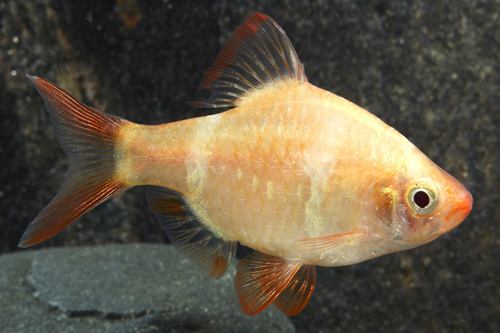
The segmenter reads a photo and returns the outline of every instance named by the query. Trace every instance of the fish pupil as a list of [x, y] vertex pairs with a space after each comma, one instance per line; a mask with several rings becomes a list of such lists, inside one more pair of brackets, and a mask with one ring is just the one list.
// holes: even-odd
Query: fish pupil
[[422, 191], [417, 191], [414, 195], [413, 200], [416, 205], [422, 209], [428, 206], [430, 202], [430, 198], [428, 194], [426, 192]]

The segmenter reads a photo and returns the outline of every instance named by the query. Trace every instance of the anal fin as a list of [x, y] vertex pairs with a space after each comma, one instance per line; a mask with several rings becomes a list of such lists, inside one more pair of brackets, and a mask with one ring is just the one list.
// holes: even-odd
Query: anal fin
[[209, 277], [217, 279], [223, 276], [231, 260], [234, 256], [237, 246], [236, 242], [224, 239], [216, 235], [205, 225], [198, 219], [185, 202], [181, 194], [172, 190], [163, 187], [155, 186], [148, 186], [146, 192], [149, 204], [160, 226], [167, 234], [173, 245], [183, 254], [198, 265]]
[[307, 265], [303, 266], [297, 261], [284, 259], [271, 256], [258, 252], [254, 252], [238, 262], [235, 284], [241, 307], [247, 315], [255, 315], [262, 311], [274, 302], [280, 310], [289, 315], [294, 315], [300, 312], [306, 305], [313, 291], [315, 282], [315, 266]]
[[300, 268], [286, 287], [276, 299], [273, 303], [283, 312], [289, 316], [293, 316], [301, 312], [308, 302], [314, 290], [316, 277], [316, 266], [312, 265], [305, 265], [300, 267]]

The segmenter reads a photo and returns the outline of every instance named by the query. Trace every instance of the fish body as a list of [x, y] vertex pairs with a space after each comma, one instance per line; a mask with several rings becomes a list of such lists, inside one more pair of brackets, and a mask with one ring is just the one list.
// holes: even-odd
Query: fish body
[[[371, 114], [344, 99], [305, 82], [290, 82], [253, 96], [233, 110], [206, 117], [158, 126], [146, 126], [131, 124], [123, 129], [123, 172], [129, 186], [156, 184], [184, 194], [190, 206], [197, 216], [203, 216], [204, 222], [217, 232], [254, 249], [272, 255], [324, 266], [348, 265], [385, 252], [381, 249], [391, 247], [378, 234], [370, 194], [381, 174], [407, 169], [406, 163], [412, 154], [417, 154], [420, 159], [426, 159], [407, 139]], [[360, 242], [347, 243], [327, 253], [305, 251], [296, 245], [297, 240], [353, 232], [361, 229], [368, 231]]]
[[244, 313], [256, 314], [272, 303], [289, 315], [298, 314], [306, 304], [314, 288], [315, 266], [336, 266], [353, 264], [392, 252], [408, 249], [429, 242], [460, 224], [472, 208], [472, 196], [458, 181], [438, 167], [403, 136], [367, 111], [340, 97], [308, 83], [296, 54], [284, 32], [273, 20], [262, 14], [253, 14], [232, 36], [207, 75], [201, 87], [213, 89], [211, 98], [193, 105], [209, 107], [232, 106], [231, 110], [214, 115], [154, 126], [135, 124], [85, 106], [55, 86], [39, 78], [29, 77], [43, 97], [56, 127], [56, 134], [70, 157], [70, 172], [59, 193], [29, 227], [21, 241], [21, 246], [30, 246], [52, 236], [86, 211], [115, 194], [133, 186], [149, 185], [147, 193], [150, 206], [174, 245], [213, 278], [222, 277], [235, 251], [237, 242], [258, 251], [239, 262], [235, 284]]

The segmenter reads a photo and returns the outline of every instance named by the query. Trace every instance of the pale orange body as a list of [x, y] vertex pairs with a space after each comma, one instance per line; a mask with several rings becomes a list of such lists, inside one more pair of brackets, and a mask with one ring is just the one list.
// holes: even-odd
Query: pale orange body
[[380, 176], [404, 167], [409, 154], [416, 154], [419, 159], [427, 159], [408, 140], [367, 111], [344, 99], [305, 82], [292, 82], [265, 89], [252, 96], [237, 108], [220, 114], [157, 126], [128, 125], [120, 132], [123, 148], [123, 176], [129, 186], [142, 185], [159, 185], [173, 189], [185, 195], [194, 213], [217, 234], [271, 255], [289, 259], [298, 259], [304, 263], [328, 266], [345, 265], [373, 258], [372, 252], [387, 244], [374, 241], [385, 235], [374, 234], [336, 248], [327, 256], [323, 253], [309, 253], [295, 243], [299, 239], [332, 235], [364, 229], [372, 233], [378, 232], [370, 207], [373, 203], [370, 199], [371, 189]]

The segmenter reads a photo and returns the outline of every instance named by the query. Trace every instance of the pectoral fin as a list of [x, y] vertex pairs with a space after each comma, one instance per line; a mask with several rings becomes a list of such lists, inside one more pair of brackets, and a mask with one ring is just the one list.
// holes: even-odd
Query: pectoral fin
[[313, 291], [315, 282], [315, 267], [307, 265], [303, 266], [297, 261], [284, 259], [271, 256], [258, 252], [254, 252], [238, 262], [235, 280], [236, 288], [241, 306], [244, 312], [249, 315], [254, 315], [262, 311], [275, 301], [277, 307], [286, 314], [290, 315], [294, 315], [300, 312], [306, 305]]
[[355, 231], [346, 233], [337, 234], [321, 237], [305, 238], [297, 240], [297, 246], [301, 248], [306, 251], [322, 252], [326, 252], [331, 250], [343, 244], [354, 241], [358, 241], [366, 236], [367, 232], [363, 229]]

